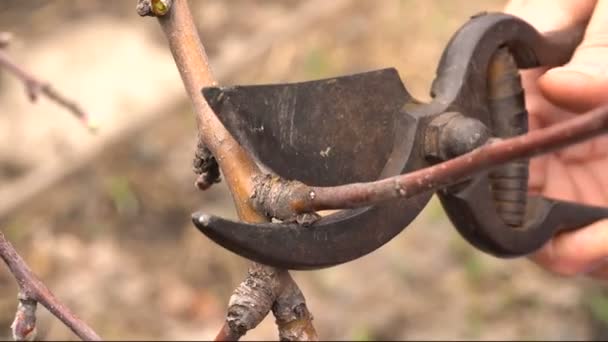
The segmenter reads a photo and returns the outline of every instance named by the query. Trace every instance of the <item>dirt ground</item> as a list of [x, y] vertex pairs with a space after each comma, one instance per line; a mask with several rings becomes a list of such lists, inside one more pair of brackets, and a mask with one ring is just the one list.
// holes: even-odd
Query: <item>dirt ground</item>
[[[215, 245], [196, 230], [190, 222], [190, 213], [199, 210], [231, 218], [236, 217], [224, 182], [203, 193], [194, 188], [191, 164], [195, 143], [194, 118], [162, 35], [155, 20], [135, 15], [135, 1], [3, 0], [0, 4], [0, 31], [12, 31], [16, 37], [9, 50], [22, 65], [80, 101], [101, 123], [101, 134], [91, 137], [74, 119], [50, 102], [28, 104], [21, 85], [0, 69], [0, 204], [28, 192], [38, 177], [13, 190], [12, 185], [50, 164], [49, 170], [71, 169], [59, 181], [0, 217], [0, 228], [52, 290], [105, 339], [212, 339], [223, 322], [228, 297], [245, 275], [247, 261]], [[563, 279], [549, 274], [525, 259], [499, 260], [476, 251], [459, 236], [448, 221], [436, 199], [402, 234], [374, 253], [344, 265], [318, 271], [292, 272], [307, 298], [320, 338], [332, 340], [467, 339], [574, 340], [607, 338], [608, 296], [602, 285], [583, 279]], [[469, 16], [483, 10], [499, 10], [505, 1], [491, 0], [432, 1], [394, 0], [349, 2], [344, 8], [287, 39], [278, 40], [258, 58], [236, 73], [220, 68], [231, 64], [217, 60], [248, 52], [248, 39], [272, 19], [293, 14], [304, 1], [228, 1], [192, 1], [194, 13], [212, 65], [217, 66], [221, 84], [247, 84], [306, 80], [395, 66], [410, 91], [419, 99], [426, 100], [439, 55], [451, 35]], [[16, 284], [5, 269], [0, 272], [0, 339], [8, 338], [16, 304]], [[39, 339], [77, 339], [70, 331], [41, 308], [39, 316]], [[260, 326], [246, 335], [243, 340], [278, 339], [271, 315]]]

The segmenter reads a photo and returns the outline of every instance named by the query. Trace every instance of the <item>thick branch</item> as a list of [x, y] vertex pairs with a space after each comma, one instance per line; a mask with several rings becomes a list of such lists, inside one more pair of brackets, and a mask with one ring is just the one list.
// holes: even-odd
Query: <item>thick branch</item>
[[[205, 100], [200, 92], [203, 87], [216, 85], [204, 48], [201, 42], [186, 0], [174, 0], [164, 14], [157, 18], [167, 38], [169, 46], [182, 79], [185, 88], [192, 102], [197, 118], [199, 133], [202, 142], [216, 158], [232, 195], [238, 215], [243, 221], [254, 222], [262, 222], [268, 219], [264, 215], [260, 215], [251, 205], [249, 199], [253, 191], [254, 177], [261, 174], [260, 169], [248, 154], [225, 129]], [[253, 263], [246, 279], [235, 291], [230, 301], [226, 323], [217, 335], [216, 340], [237, 340], [248, 330], [256, 326], [268, 314], [283, 288], [298, 288], [290, 276], [277, 278], [277, 274], [287, 274], [287, 271]], [[138, 11], [139, 15], [151, 15], [153, 2], [149, 0], [138, 0]], [[317, 337], [311, 322], [312, 315], [298, 317], [306, 322], [301, 324], [309, 327], [310, 333], [306, 336]]]
[[4, 235], [0, 232], [0, 256], [4, 261], [15, 278], [20, 288], [20, 299], [32, 300], [41, 304], [73, 331], [75, 334], [83, 340], [96, 341], [101, 339], [87, 324], [78, 318], [62, 303], [53, 295], [50, 291], [32, 272], [10, 243], [5, 239]]
[[[411, 197], [430, 190], [435, 190], [460, 182], [473, 175], [515, 160], [528, 158], [556, 150], [608, 132], [608, 104], [564, 122], [546, 128], [535, 130], [523, 135], [503, 140], [494, 139], [489, 143], [468, 153], [424, 169], [368, 183], [356, 183], [330, 187], [310, 187], [298, 182], [276, 181], [270, 182], [262, 180], [257, 186], [256, 194], [282, 194], [283, 205], [274, 207], [283, 211], [274, 213], [288, 219], [289, 211], [292, 215], [320, 210], [331, 209], [356, 208], [399, 197]], [[255, 200], [259, 203], [274, 203], [271, 199]], [[268, 185], [285, 188], [283, 189], [265, 189]]]
[[217, 85], [216, 81], [213, 77], [204, 48], [201, 43], [186, 0], [173, 1], [171, 9], [164, 16], [157, 18], [167, 38], [169, 46], [181, 76], [184, 86], [193, 105], [196, 116], [201, 139], [217, 159], [227, 184], [233, 196], [239, 217], [247, 221], [259, 221], [263, 219], [248, 205], [247, 200], [252, 190], [252, 177], [260, 172], [257, 166], [246, 152], [226, 130], [202, 96], [201, 91], [203, 87]]
[[85, 124], [90, 130], [94, 130], [97, 128], [95, 124], [90, 121], [90, 116], [74, 101], [69, 99], [60, 93], [51, 86], [50, 83], [41, 80], [18, 65], [11, 60], [6, 52], [0, 49], [0, 66], [18, 78], [24, 85], [25, 89], [31, 102], [35, 102], [41, 93], [51, 100], [66, 109]]

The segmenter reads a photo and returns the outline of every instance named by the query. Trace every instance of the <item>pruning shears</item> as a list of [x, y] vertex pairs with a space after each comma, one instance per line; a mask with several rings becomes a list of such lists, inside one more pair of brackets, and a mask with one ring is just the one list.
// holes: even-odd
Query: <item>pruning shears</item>
[[[201, 92], [225, 127], [264, 169], [286, 179], [295, 179], [310, 185], [323, 186], [370, 181], [417, 170], [471, 151], [493, 137], [511, 137], [528, 132], [527, 113], [518, 69], [562, 65], [568, 61], [583, 35], [583, 28], [542, 34], [520, 18], [501, 13], [484, 13], [474, 16], [456, 32], [443, 52], [431, 90], [432, 102], [422, 103], [409, 94], [395, 69], [386, 69], [327, 79], [296, 83], [205, 88]], [[362, 208], [342, 210], [323, 217], [306, 228], [296, 223], [273, 223], [249, 224], [198, 213], [193, 214], [193, 222], [200, 231], [219, 244], [240, 255], [262, 263], [288, 269], [315, 269], [337, 265], [368, 254], [385, 244], [410, 224], [428, 203], [434, 192], [430, 191], [407, 199], [400, 199]], [[531, 254], [559, 232], [579, 228], [608, 216], [608, 209], [528, 194], [528, 161], [522, 160], [471, 177], [465, 181], [436, 192], [455, 229], [476, 248], [498, 257], [516, 257]]]

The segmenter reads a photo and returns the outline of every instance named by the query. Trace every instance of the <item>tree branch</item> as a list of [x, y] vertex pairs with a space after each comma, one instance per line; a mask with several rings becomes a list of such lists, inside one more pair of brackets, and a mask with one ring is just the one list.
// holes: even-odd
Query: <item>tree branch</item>
[[[426, 168], [409, 173], [365, 183], [356, 183], [327, 187], [311, 187], [297, 181], [278, 180], [274, 178], [262, 177], [257, 178], [255, 201], [261, 210], [265, 210], [275, 217], [282, 219], [290, 219], [299, 214], [313, 212], [319, 210], [353, 208], [371, 205], [379, 202], [401, 197], [411, 197], [430, 190], [435, 190], [458, 183], [473, 175], [515, 160], [529, 158], [556, 150], [608, 132], [608, 104], [589, 112], [546, 128], [535, 130], [513, 138], [503, 139], [492, 139], [486, 144], [470, 152]], [[281, 198], [274, 198], [279, 194]]]
[[[95, 123], [91, 121], [89, 114], [81, 108], [79, 104], [74, 101], [67, 98], [52, 87], [49, 82], [43, 81], [27, 71], [11, 60], [6, 52], [0, 49], [0, 66], [12, 74], [22, 82], [25, 88], [27, 94], [31, 102], [35, 102], [41, 94], [44, 95], [52, 101], [63, 107], [73, 114], [77, 118], [91, 131], [95, 131], [97, 127]], [[8, 38], [0, 39], [0, 47], [4, 47], [10, 39], [10, 35]]]
[[[215, 157], [221, 169], [234, 201], [240, 219], [249, 222], [262, 222], [268, 220], [265, 216], [258, 213], [249, 200], [254, 190], [254, 178], [262, 173], [248, 154], [225, 129], [202, 96], [200, 92], [203, 87], [216, 85], [217, 83], [212, 74], [206, 53], [201, 42], [186, 0], [177, 0], [162, 3], [169, 8], [161, 14], [152, 7], [158, 1], [138, 0], [137, 13], [143, 16], [156, 15], [167, 40], [185, 88], [193, 105], [201, 141]], [[237, 340], [248, 330], [258, 325], [274, 305], [283, 306], [277, 300], [283, 289], [298, 287], [290, 276], [278, 276], [288, 272], [263, 265], [252, 263], [247, 277], [235, 291], [230, 300], [226, 322], [216, 337], [217, 340]], [[309, 333], [303, 337], [317, 337], [312, 322], [312, 314], [293, 316], [296, 325], [307, 326]], [[301, 310], [308, 312], [302, 296]]]
[[35, 317], [32, 322], [33, 309], [35, 311], [35, 302], [40, 303], [59, 319], [79, 337], [83, 340], [94, 341], [102, 340], [88, 325], [77, 317], [62, 303], [55, 297], [52, 293], [33, 273], [11, 244], [5, 239], [4, 234], [0, 233], [0, 256], [4, 261], [15, 278], [20, 289], [19, 299], [20, 303], [13, 327], [13, 331], [16, 337], [33, 338], [32, 333], [35, 328]]

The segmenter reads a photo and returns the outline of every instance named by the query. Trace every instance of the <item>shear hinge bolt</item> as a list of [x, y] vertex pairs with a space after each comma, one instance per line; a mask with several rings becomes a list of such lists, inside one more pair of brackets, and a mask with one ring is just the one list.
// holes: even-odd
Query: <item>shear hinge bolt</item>
[[468, 117], [458, 112], [446, 112], [433, 119], [426, 128], [424, 140], [424, 152], [427, 158], [438, 160], [446, 160], [469, 152], [485, 144], [491, 136], [489, 129], [480, 121], [474, 118]]

